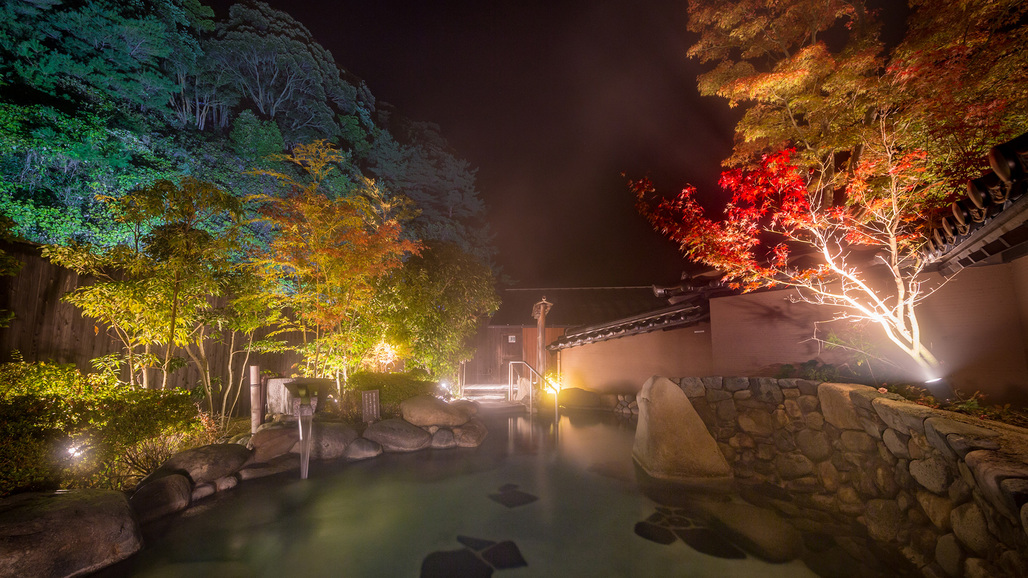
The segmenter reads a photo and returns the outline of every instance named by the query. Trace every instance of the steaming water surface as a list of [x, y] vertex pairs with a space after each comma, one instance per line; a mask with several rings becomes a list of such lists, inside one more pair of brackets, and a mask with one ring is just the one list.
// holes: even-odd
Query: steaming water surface
[[477, 449], [431, 450], [409, 454], [389, 454], [363, 462], [329, 464], [311, 462], [309, 480], [299, 480], [297, 472], [247, 482], [205, 500], [183, 514], [165, 519], [146, 531], [148, 548], [129, 560], [101, 572], [97, 576], [269, 576], [417, 577], [425, 569], [451, 566], [454, 577], [490, 568], [498, 578], [525, 576], [581, 576], [798, 577], [815, 575], [800, 561], [770, 565], [751, 556], [731, 559], [701, 553], [680, 540], [664, 545], [636, 535], [636, 524], [654, 515], [659, 505], [639, 492], [631, 456], [634, 426], [606, 414], [584, 414], [573, 417], [562, 416], [555, 433], [552, 418], [487, 417], [488, 439]]

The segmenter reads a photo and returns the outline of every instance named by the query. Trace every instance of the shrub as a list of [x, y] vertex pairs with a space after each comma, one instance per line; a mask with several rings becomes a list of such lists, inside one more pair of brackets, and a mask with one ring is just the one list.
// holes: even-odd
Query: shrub
[[139, 465], [153, 461], [138, 459], [139, 453], [162, 444], [175, 450], [204, 429], [189, 391], [180, 390], [162, 391], [131, 388], [109, 375], [83, 374], [73, 366], [48, 363], [29, 363], [19, 360], [0, 365], [0, 447], [4, 448], [0, 462], [0, 496], [17, 491], [63, 487], [92, 487], [123, 488], [148, 472], [139, 471]]
[[915, 403], [929, 407], [960, 413], [984, 420], [998, 421], [1020, 427], [1028, 427], [1028, 410], [1011, 408], [1010, 404], [1000, 405], [986, 403], [986, 396], [977, 390], [967, 398], [960, 390], [954, 390], [952, 399], [940, 400], [931, 395], [924, 387], [910, 384], [887, 384], [879, 390], [897, 394]]
[[406, 399], [420, 395], [437, 393], [438, 382], [424, 379], [422, 373], [390, 373], [358, 372], [349, 376], [346, 389], [357, 392], [378, 389], [382, 413], [386, 415], [394, 415], [398, 413], [399, 403]]

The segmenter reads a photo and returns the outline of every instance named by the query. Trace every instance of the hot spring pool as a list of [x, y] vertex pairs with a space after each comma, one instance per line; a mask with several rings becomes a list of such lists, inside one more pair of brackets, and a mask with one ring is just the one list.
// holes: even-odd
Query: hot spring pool
[[[635, 425], [606, 414], [562, 415], [556, 433], [552, 417], [484, 416], [490, 434], [480, 448], [390, 454], [358, 463], [311, 463], [309, 480], [299, 480], [296, 472], [245, 482], [232, 490], [214, 495], [185, 512], [162, 520], [144, 531], [148, 546], [132, 558], [102, 571], [95, 576], [145, 576], [392, 577], [449, 576], [660, 577], [664, 576], [715, 577], [758, 576], [762, 578], [816, 576], [800, 559], [773, 565], [746, 554], [680, 510], [656, 502], [640, 492], [631, 455]], [[661, 522], [676, 532], [671, 542], [637, 532], [639, 523], [647, 520]]]

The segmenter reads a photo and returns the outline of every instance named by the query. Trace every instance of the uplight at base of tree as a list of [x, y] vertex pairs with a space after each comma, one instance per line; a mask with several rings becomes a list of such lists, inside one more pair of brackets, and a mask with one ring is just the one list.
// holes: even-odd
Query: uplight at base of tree
[[930, 377], [923, 382], [926, 389], [937, 399], [946, 400], [953, 398], [954, 394], [952, 387], [948, 381], [941, 377]]

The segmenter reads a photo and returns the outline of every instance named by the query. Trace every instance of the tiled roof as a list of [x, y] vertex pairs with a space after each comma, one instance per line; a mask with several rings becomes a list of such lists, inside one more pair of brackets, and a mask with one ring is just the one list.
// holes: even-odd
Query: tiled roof
[[687, 327], [709, 319], [709, 303], [705, 297], [691, 300], [650, 312], [605, 323], [578, 328], [567, 332], [548, 346], [549, 350], [556, 350], [645, 333], [682, 327]]
[[500, 308], [491, 319], [490, 325], [536, 326], [536, 321], [532, 316], [533, 305], [545, 297], [552, 305], [546, 319], [548, 327], [570, 327], [590, 325], [633, 316], [667, 307], [667, 300], [656, 296], [651, 286], [635, 286], [631, 287], [599, 287], [508, 289], [500, 291], [502, 302]]
[[925, 255], [943, 274], [952, 274], [964, 267], [980, 263], [999, 263], [1023, 256], [1028, 250], [1028, 176], [1028, 132], [994, 147], [989, 152], [989, 162], [993, 171], [968, 182], [967, 196], [951, 204], [952, 214], [944, 216], [930, 233]]

